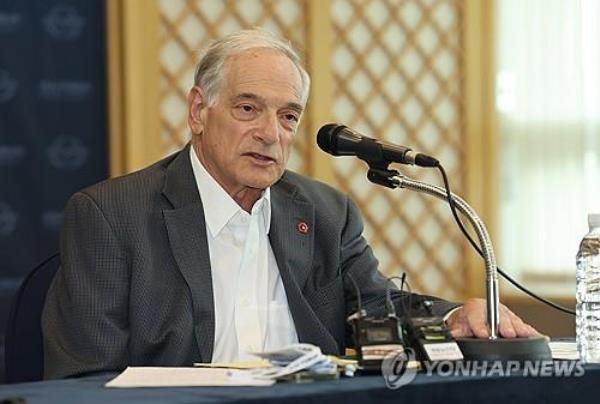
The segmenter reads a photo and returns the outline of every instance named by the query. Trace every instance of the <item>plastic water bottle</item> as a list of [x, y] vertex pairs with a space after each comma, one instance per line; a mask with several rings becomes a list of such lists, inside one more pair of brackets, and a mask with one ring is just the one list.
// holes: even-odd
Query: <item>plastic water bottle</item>
[[576, 326], [577, 346], [582, 361], [586, 363], [600, 363], [600, 214], [588, 214], [589, 233], [582, 240], [577, 254], [576, 291], [577, 302], [576, 311]]

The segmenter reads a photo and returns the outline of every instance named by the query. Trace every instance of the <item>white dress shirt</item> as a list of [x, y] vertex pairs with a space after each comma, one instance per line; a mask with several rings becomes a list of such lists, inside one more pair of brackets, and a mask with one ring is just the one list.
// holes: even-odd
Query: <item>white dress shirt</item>
[[271, 216], [270, 187], [266, 189], [261, 197], [254, 205], [250, 213], [243, 210], [206, 170], [197, 157], [193, 147], [190, 147], [190, 156], [194, 175], [203, 205], [211, 266], [215, 315], [215, 333], [212, 362], [225, 362], [255, 358], [247, 353], [279, 348], [286, 345], [298, 342], [296, 330], [289, 308], [287, 298], [276, 261], [268, 238]]

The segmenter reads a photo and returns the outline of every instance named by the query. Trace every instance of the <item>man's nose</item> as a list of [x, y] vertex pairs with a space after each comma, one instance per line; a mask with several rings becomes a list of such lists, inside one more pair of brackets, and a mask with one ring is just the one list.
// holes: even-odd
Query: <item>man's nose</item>
[[267, 144], [271, 144], [276, 143], [279, 139], [279, 123], [277, 115], [269, 113], [264, 115], [264, 119], [262, 120], [261, 125], [257, 134], [261, 141]]

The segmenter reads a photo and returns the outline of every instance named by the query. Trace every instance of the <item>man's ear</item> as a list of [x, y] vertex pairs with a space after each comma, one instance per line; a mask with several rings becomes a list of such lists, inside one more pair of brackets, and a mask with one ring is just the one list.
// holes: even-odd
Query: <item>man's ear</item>
[[187, 97], [188, 105], [188, 124], [191, 130], [192, 134], [197, 135], [201, 134], [204, 129], [204, 115], [203, 113], [207, 107], [203, 90], [199, 86], [195, 86], [190, 89]]

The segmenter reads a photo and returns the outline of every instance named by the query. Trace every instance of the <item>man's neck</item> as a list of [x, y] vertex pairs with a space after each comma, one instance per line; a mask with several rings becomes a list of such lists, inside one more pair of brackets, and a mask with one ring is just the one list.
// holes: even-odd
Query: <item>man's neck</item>
[[243, 209], [247, 212], [250, 213], [256, 201], [260, 199], [264, 190], [253, 188], [247, 188], [247, 187], [233, 193], [228, 192], [234, 201]]

